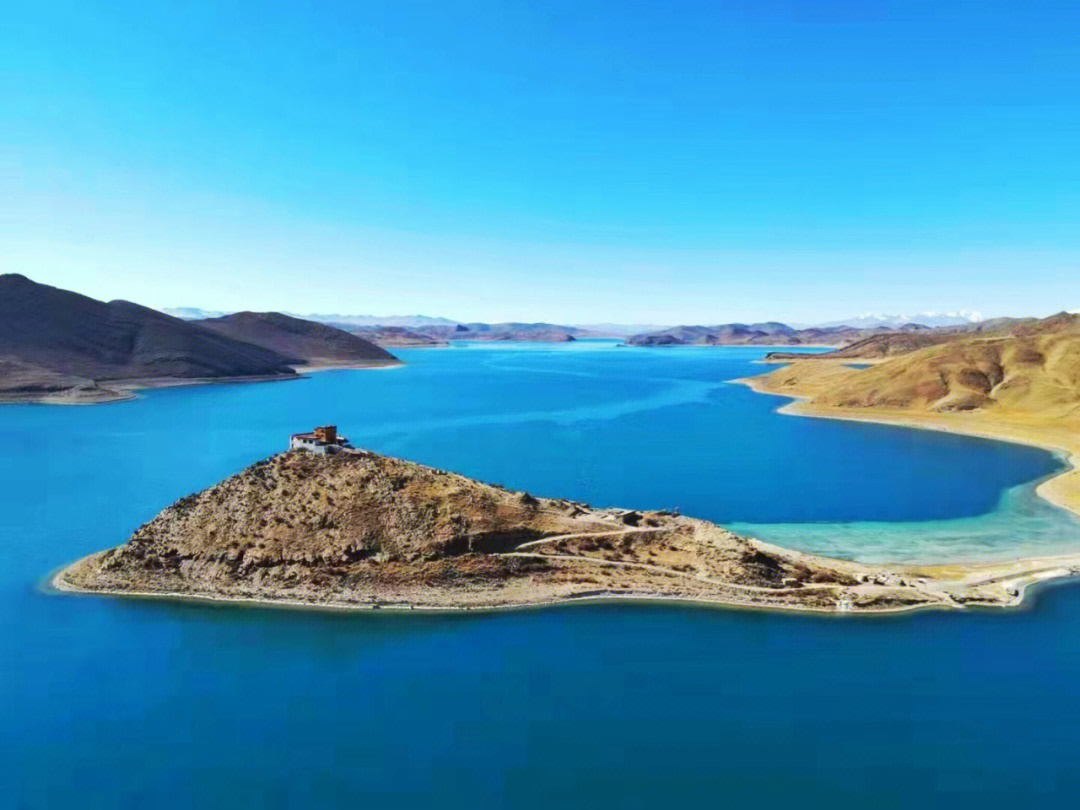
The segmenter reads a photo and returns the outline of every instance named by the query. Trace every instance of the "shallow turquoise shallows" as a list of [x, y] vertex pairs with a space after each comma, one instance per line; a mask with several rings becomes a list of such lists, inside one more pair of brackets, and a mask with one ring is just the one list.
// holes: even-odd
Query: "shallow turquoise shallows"
[[560, 346], [461, 347], [403, 352], [409, 366], [387, 371], [326, 372], [298, 382], [159, 390], [131, 402], [89, 407], [0, 406], [0, 808], [698, 808], [1075, 807], [1080, 786], [1080, 589], [1070, 585], [1046, 589], [1023, 611], [830, 618], [659, 605], [581, 605], [493, 614], [326, 613], [55, 595], [40, 587], [50, 571], [87, 553], [116, 544], [170, 502], [283, 448], [290, 432], [334, 421], [356, 444], [542, 494], [631, 507], [673, 507], [798, 547], [861, 559], [983, 559], [1080, 549], [1078, 522], [1034, 497], [1032, 484], [1059, 469], [1062, 462], [1041, 450], [944, 434], [778, 415], [782, 402], [727, 381], [768, 370], [754, 363], [765, 349], [626, 349], [605, 341]]

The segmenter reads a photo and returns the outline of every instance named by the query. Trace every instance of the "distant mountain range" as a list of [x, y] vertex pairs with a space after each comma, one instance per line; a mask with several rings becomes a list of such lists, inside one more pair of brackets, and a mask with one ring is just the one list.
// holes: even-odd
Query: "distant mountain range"
[[[635, 327], [611, 325], [611, 329], [600, 330], [546, 323], [464, 323], [445, 318], [420, 315], [402, 316], [382, 316], [323, 314], [290, 317], [327, 324], [386, 347], [415, 347], [444, 345], [452, 340], [555, 342], [565, 342], [584, 337], [624, 337], [635, 333]], [[190, 321], [204, 322], [211, 319], [224, 317], [225, 313], [190, 307], [164, 309], [167, 314]]]
[[[444, 326], [456, 326], [459, 322], [451, 319], [419, 315], [397, 316], [380, 316], [333, 314], [309, 314], [283, 313], [293, 317], [314, 322], [334, 324], [340, 327], [355, 327], [390, 326], [408, 328]], [[167, 314], [186, 320], [202, 320], [224, 316], [232, 313], [222, 311], [206, 310], [195, 307], [175, 307], [162, 310]]]
[[947, 313], [925, 312], [908, 315], [875, 314], [869, 313], [841, 320], [810, 325], [819, 328], [843, 326], [864, 329], [881, 327], [898, 328], [908, 324], [917, 324], [930, 327], [956, 326], [983, 321], [981, 313], [963, 310]]
[[847, 325], [799, 329], [779, 322], [767, 322], [751, 324], [725, 324], [713, 326], [683, 326], [634, 336], [627, 340], [629, 346], [680, 346], [687, 345], [710, 346], [735, 345], [816, 345], [841, 346], [882, 333], [912, 333], [928, 330], [929, 327], [917, 324], [906, 324], [899, 328], [877, 327], [866, 329], [854, 328]]
[[[518, 339], [529, 340], [530, 336], [542, 331], [550, 332], [557, 340], [565, 339], [563, 335], [607, 337], [624, 337], [663, 327], [654, 325], [639, 325], [610, 323], [591, 325], [560, 325], [552, 324], [463, 322], [447, 318], [421, 315], [387, 316], [330, 314], [303, 314], [285, 313], [301, 319], [329, 324], [344, 330], [384, 335], [386, 340], [429, 340], [435, 342], [451, 337], [462, 340], [475, 339]], [[221, 317], [230, 313], [191, 307], [179, 307], [162, 310], [168, 314], [187, 320], [202, 320]], [[408, 330], [409, 336], [395, 330]], [[520, 338], [509, 337], [515, 333], [519, 334]]]
[[[970, 310], [947, 313], [926, 312], [909, 315], [876, 314], [868, 313], [842, 320], [813, 324], [787, 324], [772, 322], [765, 324], [730, 324], [708, 327], [683, 325], [627, 324], [608, 322], [585, 324], [536, 324], [463, 322], [448, 318], [422, 315], [386, 316], [334, 314], [289, 314], [296, 318], [328, 324], [382, 341], [384, 345], [430, 345], [452, 340], [545, 340], [540, 334], [545, 332], [555, 341], [586, 337], [630, 338], [689, 330], [711, 330], [721, 335], [719, 344], [745, 342], [738, 339], [737, 330], [743, 326], [770, 336], [815, 331], [829, 337], [825, 342], [837, 344], [847, 339], [850, 332], [883, 329], [893, 330], [915, 327], [937, 327], [960, 326], [981, 321], [981, 315]], [[229, 313], [190, 307], [164, 309], [168, 314], [187, 320], [202, 320], [224, 316]], [[637, 341], [631, 345], [659, 345]]]
[[[292, 378], [300, 367], [319, 365], [362, 366], [395, 364], [400, 362], [382, 346], [440, 346], [455, 341], [501, 341], [568, 342], [609, 335], [628, 328], [609, 323], [586, 327], [544, 323], [462, 323], [423, 315], [394, 317], [318, 315], [305, 319], [282, 313], [244, 312], [224, 315], [196, 308], [172, 309], [176, 316], [124, 301], [103, 302], [12, 274], [0, 276], [0, 401], [98, 401], [126, 397], [131, 387], [189, 382]], [[1036, 319], [1000, 318], [973, 322], [974, 313], [924, 314], [912, 317], [931, 323], [910, 322], [907, 317], [867, 315], [836, 324], [801, 328], [775, 321], [675, 327], [644, 332], [625, 338], [629, 346], [820, 345], [844, 347], [824, 358], [882, 360], [952, 343], [957, 338], [973, 339], [1029, 327]], [[786, 359], [788, 355], [777, 353], [773, 359]]]
[[634, 335], [657, 331], [669, 328], [670, 324], [625, 324], [606, 322], [605, 323], [573, 324], [572, 328], [580, 330], [585, 334], [600, 337], [627, 338]]
[[554, 342], [568, 342], [587, 335], [584, 330], [548, 323], [522, 323], [512, 322], [495, 324], [479, 323], [472, 323], [424, 329], [425, 334], [445, 340], [513, 341]]
[[456, 326], [459, 322], [451, 319], [439, 317], [431, 317], [423, 315], [386, 316], [324, 314], [309, 314], [296, 316], [308, 320], [326, 323], [333, 323], [348, 326], [388, 326], [401, 327], [409, 329], [445, 326]]

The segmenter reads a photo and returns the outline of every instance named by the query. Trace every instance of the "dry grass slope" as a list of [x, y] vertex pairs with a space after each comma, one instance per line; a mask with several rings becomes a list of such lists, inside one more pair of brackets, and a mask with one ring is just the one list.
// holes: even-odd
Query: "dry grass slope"
[[972, 337], [958, 336], [942, 344], [928, 347], [837, 379], [833, 386], [814, 397], [815, 404], [847, 408], [892, 408], [947, 412], [992, 409], [1064, 417], [1074, 414], [1080, 405], [1080, 316], [1062, 314], [1042, 321], [1021, 325], [1004, 334]]

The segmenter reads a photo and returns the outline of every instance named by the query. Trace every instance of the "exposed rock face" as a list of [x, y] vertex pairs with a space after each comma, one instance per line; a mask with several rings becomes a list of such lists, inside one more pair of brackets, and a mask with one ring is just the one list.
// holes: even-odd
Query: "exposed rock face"
[[[591, 509], [586, 505], [510, 491], [412, 463], [357, 451], [321, 457], [293, 451], [261, 462], [215, 486], [177, 502], [135, 532], [126, 545], [86, 558], [60, 573], [56, 581], [62, 587], [75, 590], [287, 601], [338, 606], [386, 604], [427, 607], [490, 607], [592, 596], [635, 595], [790, 608], [839, 609], [879, 609], [941, 604], [947, 600], [938, 592], [910, 585], [893, 574], [852, 563], [809, 556], [743, 538], [709, 523], [662, 512]], [[977, 598], [991, 603], [1003, 596], [989, 592]]]
[[79, 294], [36, 283], [20, 275], [0, 275], [0, 359], [0, 398], [42, 398], [53, 395], [77, 396], [81, 391], [96, 397], [117, 396], [109, 384], [126, 381], [267, 378], [296, 376], [287, 359], [276, 352], [214, 333], [193, 324], [126, 301], [101, 302]]
[[400, 364], [399, 360], [384, 349], [364, 338], [325, 324], [304, 320], [274, 312], [263, 313], [241, 312], [226, 316], [199, 321], [195, 323], [218, 334], [266, 348], [283, 356], [295, 364], [369, 366], [386, 366]]

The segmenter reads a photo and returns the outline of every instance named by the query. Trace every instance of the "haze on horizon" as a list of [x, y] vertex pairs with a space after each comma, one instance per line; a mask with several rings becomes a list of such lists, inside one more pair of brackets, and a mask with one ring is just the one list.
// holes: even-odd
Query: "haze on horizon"
[[152, 306], [383, 315], [420, 313], [464, 320], [713, 324], [734, 321], [829, 322], [864, 313], [977, 311], [985, 315], [1045, 315], [1080, 304], [1080, 8], [1056, 2], [740, 2], [621, 7], [601, 2], [334, 3], [298, 10], [289, 4], [195, 2], [181, 9], [129, 2], [76, 4], [45, 0], [7, 9], [0, 35], [0, 269], [104, 299], [125, 298]]

